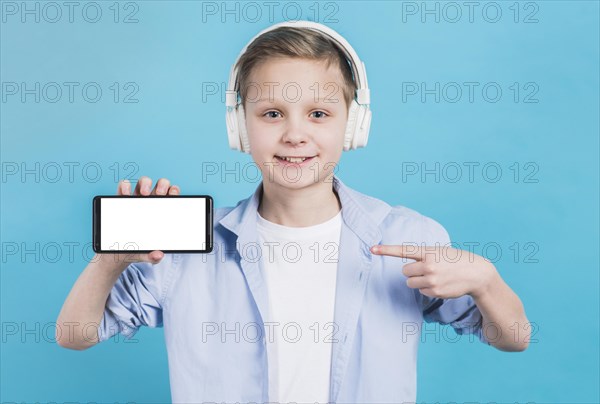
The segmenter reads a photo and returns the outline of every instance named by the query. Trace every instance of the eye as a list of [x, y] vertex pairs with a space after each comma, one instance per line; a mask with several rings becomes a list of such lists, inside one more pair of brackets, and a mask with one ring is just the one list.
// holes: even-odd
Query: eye
[[277, 118], [277, 116], [269, 115], [270, 114], [280, 114], [278, 113], [280, 112], [272, 110], [274, 111], [269, 111], [264, 114], [263, 115], [263, 116], [267, 116], [269, 118]]
[[315, 111], [311, 114], [323, 114], [320, 116], [316, 116], [317, 118], [321, 118], [327, 116], [327, 114], [323, 111]]

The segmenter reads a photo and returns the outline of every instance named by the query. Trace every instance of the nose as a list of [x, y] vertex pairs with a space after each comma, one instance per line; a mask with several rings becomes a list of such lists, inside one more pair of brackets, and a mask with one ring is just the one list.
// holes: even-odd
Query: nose
[[288, 120], [285, 127], [282, 139], [285, 143], [289, 143], [294, 145], [299, 144], [306, 143], [308, 139], [307, 127], [303, 124], [302, 118], [298, 117], [293, 117]]

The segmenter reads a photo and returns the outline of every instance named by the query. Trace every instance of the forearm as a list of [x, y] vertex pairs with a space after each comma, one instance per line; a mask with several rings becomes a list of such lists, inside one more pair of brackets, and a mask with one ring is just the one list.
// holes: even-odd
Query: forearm
[[96, 256], [87, 266], [76, 281], [64, 303], [57, 320], [56, 335], [56, 340], [59, 345], [68, 348], [82, 350], [94, 345], [98, 342], [98, 325], [102, 318], [109, 293], [127, 264], [110, 262], [106, 257]]
[[486, 337], [491, 345], [502, 351], [523, 351], [528, 347], [530, 336], [530, 329], [523, 305], [520, 299], [504, 281], [494, 268], [494, 274], [486, 287], [476, 293], [471, 294], [483, 317], [483, 322], [482, 327]]

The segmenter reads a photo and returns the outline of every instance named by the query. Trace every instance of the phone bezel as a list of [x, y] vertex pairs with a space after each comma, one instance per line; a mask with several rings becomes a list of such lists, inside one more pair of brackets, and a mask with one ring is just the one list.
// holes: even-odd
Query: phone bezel
[[202, 198], [207, 200], [206, 205], [206, 244], [207, 248], [203, 250], [160, 250], [164, 253], [211, 253], [213, 250], [213, 198], [209, 195], [151, 195], [147, 196], [137, 195], [98, 195], [93, 198], [93, 204], [92, 208], [93, 212], [92, 239], [93, 250], [96, 253], [133, 254], [131, 253], [149, 253], [156, 250], [101, 250], [101, 231], [100, 227], [101, 201], [104, 198], [194, 198]]

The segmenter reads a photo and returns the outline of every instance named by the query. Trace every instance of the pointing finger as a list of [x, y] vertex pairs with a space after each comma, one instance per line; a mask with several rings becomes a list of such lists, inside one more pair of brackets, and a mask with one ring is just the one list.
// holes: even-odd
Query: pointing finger
[[378, 245], [372, 247], [371, 251], [376, 254], [381, 255], [395, 256], [397, 257], [413, 259], [418, 261], [422, 260], [422, 255], [421, 250], [418, 246], [410, 245]]

